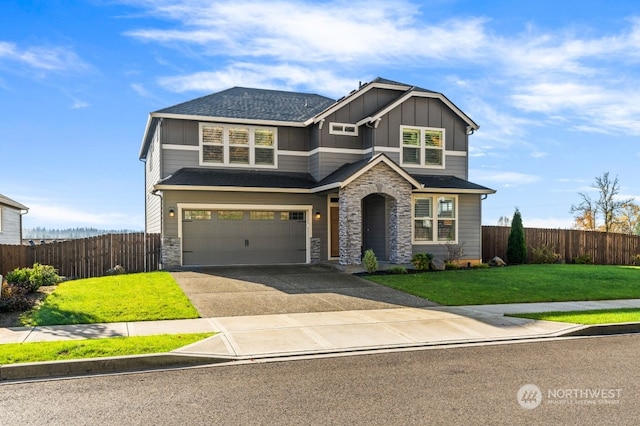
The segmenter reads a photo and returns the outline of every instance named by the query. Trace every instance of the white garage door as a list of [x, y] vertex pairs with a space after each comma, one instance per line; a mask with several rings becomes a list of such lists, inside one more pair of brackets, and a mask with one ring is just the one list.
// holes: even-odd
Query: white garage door
[[260, 210], [183, 210], [182, 231], [183, 265], [218, 265], [306, 263], [307, 258], [306, 243], [306, 212], [291, 210], [282, 211]]

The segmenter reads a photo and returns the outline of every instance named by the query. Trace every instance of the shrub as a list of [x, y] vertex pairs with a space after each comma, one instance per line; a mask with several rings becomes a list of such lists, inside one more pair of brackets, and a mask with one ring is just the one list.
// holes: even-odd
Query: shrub
[[446, 247], [448, 255], [447, 256], [447, 262], [458, 262], [464, 255], [464, 243], [460, 244], [456, 244], [451, 242], [447, 242]]
[[485, 269], [489, 268], [489, 265], [486, 263], [479, 263], [472, 265], [473, 270], [474, 269]]
[[1, 284], [0, 297], [0, 312], [11, 312], [28, 310], [33, 307], [33, 302], [26, 296], [29, 291], [30, 287], [20, 284], [12, 284], [5, 282]]
[[533, 259], [532, 263], [537, 264], [552, 264], [558, 262], [560, 259], [560, 255], [554, 252], [550, 247], [544, 245], [537, 248], [532, 248], [532, 253]]
[[424, 271], [429, 269], [431, 260], [433, 259], [433, 255], [429, 253], [416, 253], [412, 258], [411, 262], [417, 271]]
[[376, 256], [372, 249], [367, 249], [364, 254], [363, 258], [363, 262], [368, 272], [371, 273], [376, 272], [378, 269], [378, 261]]
[[7, 273], [6, 280], [10, 283], [29, 287], [29, 290], [33, 292], [39, 289], [43, 285], [47, 286], [57, 284], [60, 280], [56, 270], [52, 266], [35, 263], [32, 268], [18, 268]]
[[508, 238], [507, 251], [507, 261], [511, 264], [521, 264], [525, 262], [527, 255], [527, 251], [523, 225], [521, 215], [518, 209], [516, 208], [512, 221], [511, 231]]
[[460, 266], [456, 263], [451, 261], [447, 261], [445, 264], [445, 269], [448, 270], [455, 270], [460, 269]]
[[592, 262], [592, 260], [590, 256], [586, 254], [582, 254], [584, 255], [580, 255], [575, 258], [574, 261], [577, 264], [591, 264]]
[[636, 254], [636, 255], [632, 257], [632, 263], [636, 266], [640, 266], [640, 254]]
[[395, 267], [388, 268], [387, 271], [392, 274], [406, 274], [407, 272], [406, 268], [402, 266], [393, 266]]

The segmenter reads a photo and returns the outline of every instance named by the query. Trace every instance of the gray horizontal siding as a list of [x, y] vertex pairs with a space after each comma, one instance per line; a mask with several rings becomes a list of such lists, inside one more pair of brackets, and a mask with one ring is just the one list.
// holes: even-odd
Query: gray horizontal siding
[[161, 202], [160, 197], [152, 194], [153, 187], [160, 179], [162, 171], [160, 167], [163, 155], [160, 148], [159, 135], [159, 130], [157, 129], [150, 145], [147, 157], [147, 162], [145, 166], [146, 179], [145, 198], [145, 228], [148, 233], [157, 233], [161, 232]]
[[297, 156], [278, 154], [278, 171], [291, 172], [307, 173], [309, 165], [309, 160], [307, 156]]
[[0, 244], [9, 244], [14, 245], [21, 244], [21, 234], [20, 211], [6, 206], [0, 206], [0, 219], [2, 222], [0, 228]]
[[[448, 175], [455, 176], [461, 179], [468, 180], [467, 169], [467, 157], [461, 156], [446, 156], [445, 161], [445, 169], [427, 168], [422, 168], [402, 167], [411, 174], [430, 175], [435, 175], [439, 176], [444, 175]], [[394, 161], [399, 161], [399, 154], [395, 154]]]
[[[462, 260], [482, 260], [482, 252], [481, 243], [482, 239], [481, 216], [481, 201], [479, 195], [464, 194], [458, 196], [458, 245], [463, 245], [464, 253]], [[413, 253], [430, 253], [439, 258], [446, 259], [448, 255], [447, 244], [422, 244], [420, 245], [413, 245]]]
[[[310, 157], [310, 170], [312, 174], [316, 179], [320, 180], [327, 176], [345, 164], [356, 162], [364, 158], [363, 154], [356, 153], [352, 154], [346, 153], [334, 153], [320, 152]], [[315, 169], [311, 169], [312, 165], [316, 167]]]
[[199, 151], [195, 150], [188, 150], [166, 149], [166, 148], [161, 151], [163, 152], [162, 159], [162, 179], [174, 173], [178, 170], [185, 167], [199, 167]]

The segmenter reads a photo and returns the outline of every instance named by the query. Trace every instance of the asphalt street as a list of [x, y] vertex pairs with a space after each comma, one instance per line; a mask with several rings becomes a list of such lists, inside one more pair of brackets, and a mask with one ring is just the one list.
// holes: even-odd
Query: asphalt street
[[[108, 425], [153, 425], [343, 424], [635, 424], [640, 416], [640, 388], [637, 359], [640, 348], [640, 335], [620, 336], [428, 350], [241, 364], [119, 375], [97, 376], [26, 383], [7, 383], [0, 385], [0, 416], [3, 425], [73, 425], [77, 424]], [[541, 393], [533, 394], [531, 384]]]

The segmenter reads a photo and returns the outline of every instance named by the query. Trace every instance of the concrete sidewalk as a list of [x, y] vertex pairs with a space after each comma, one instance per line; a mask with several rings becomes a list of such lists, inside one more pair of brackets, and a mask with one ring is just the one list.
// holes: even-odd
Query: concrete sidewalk
[[173, 353], [237, 359], [354, 351], [372, 349], [423, 346], [455, 343], [526, 339], [559, 336], [585, 328], [580, 325], [506, 317], [505, 314], [516, 313], [623, 308], [640, 308], [640, 299], [588, 302], [565, 302], [462, 306], [458, 307], [398, 308], [367, 310], [282, 314], [176, 320], [57, 326], [0, 328], [0, 344], [12, 343], [168, 334], [207, 332], [219, 332], [215, 336], [177, 350]]
[[640, 299], [595, 302], [537, 303], [502, 305], [482, 305], [451, 307], [403, 307], [384, 309], [282, 314], [100, 324], [36, 327], [0, 328], [0, 344], [13, 343], [151, 335], [208, 332], [218, 332], [215, 336], [164, 354], [158, 354], [0, 365], [0, 381], [32, 379], [202, 365], [234, 361], [302, 355], [352, 353], [370, 350], [413, 348], [443, 345], [513, 341], [574, 335], [610, 334], [624, 332], [640, 332], [640, 323], [602, 326], [589, 326], [505, 317], [510, 313], [562, 311], [621, 308], [640, 308]]

